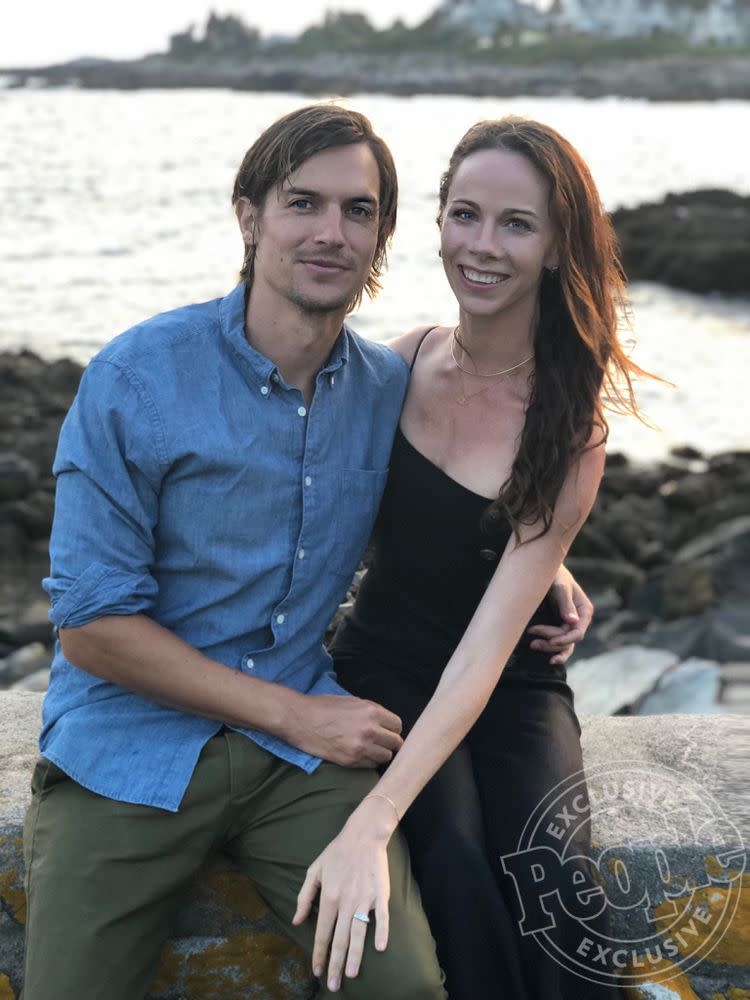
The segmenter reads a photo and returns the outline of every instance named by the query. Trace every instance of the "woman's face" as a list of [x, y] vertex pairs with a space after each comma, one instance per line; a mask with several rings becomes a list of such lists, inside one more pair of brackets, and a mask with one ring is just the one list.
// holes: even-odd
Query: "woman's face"
[[445, 273], [462, 310], [470, 315], [489, 316], [526, 303], [532, 311], [537, 301], [543, 268], [558, 266], [555, 237], [548, 209], [549, 190], [547, 181], [525, 157], [516, 152], [501, 150], [482, 150], [470, 155], [459, 165], [449, 189], [441, 227], [441, 252]]

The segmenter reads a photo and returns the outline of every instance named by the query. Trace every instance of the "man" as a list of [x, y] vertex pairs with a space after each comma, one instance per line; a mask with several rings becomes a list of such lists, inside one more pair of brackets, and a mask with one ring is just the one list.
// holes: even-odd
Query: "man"
[[[54, 468], [58, 485], [47, 588], [59, 633], [24, 838], [29, 899], [25, 1000], [134, 1000], [145, 995], [183, 890], [210, 852], [221, 846], [253, 880], [271, 908], [302, 945], [312, 951], [313, 921], [292, 928], [296, 899], [308, 865], [334, 837], [401, 744], [400, 719], [381, 707], [346, 695], [335, 681], [321, 637], [353, 574], [374, 521], [409, 372], [403, 360], [385, 347], [356, 338], [342, 322], [365, 288], [374, 293], [396, 217], [397, 180], [390, 152], [362, 115], [329, 105], [296, 110], [269, 127], [247, 153], [236, 178], [233, 199], [245, 245], [243, 282], [223, 299], [166, 313], [129, 330], [92, 359], [62, 431]], [[350, 997], [443, 998], [442, 979], [402, 839], [397, 834], [388, 850], [392, 887], [388, 949], [376, 951], [370, 934], [358, 977], [323, 984]]]

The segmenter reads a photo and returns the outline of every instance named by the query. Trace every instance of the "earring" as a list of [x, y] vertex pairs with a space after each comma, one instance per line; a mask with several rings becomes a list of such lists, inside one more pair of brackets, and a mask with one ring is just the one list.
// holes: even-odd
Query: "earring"
[[551, 276], [557, 276], [559, 273], [559, 266], [554, 266], [549, 268], [549, 272]]

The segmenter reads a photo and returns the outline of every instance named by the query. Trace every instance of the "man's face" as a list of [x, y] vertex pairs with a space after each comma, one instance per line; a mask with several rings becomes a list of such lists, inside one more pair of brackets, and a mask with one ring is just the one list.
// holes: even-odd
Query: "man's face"
[[244, 198], [239, 202], [238, 217], [245, 242], [255, 244], [253, 294], [282, 297], [306, 313], [323, 313], [344, 309], [362, 289], [369, 274], [377, 244], [380, 182], [378, 166], [370, 147], [364, 143], [328, 149], [311, 157], [300, 166], [281, 187], [270, 190], [259, 214]]

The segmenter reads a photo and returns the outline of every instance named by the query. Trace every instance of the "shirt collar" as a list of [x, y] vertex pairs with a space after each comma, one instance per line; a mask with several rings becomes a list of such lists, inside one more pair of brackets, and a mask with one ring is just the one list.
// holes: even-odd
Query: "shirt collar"
[[[275, 364], [249, 344], [245, 336], [245, 284], [241, 283], [219, 302], [219, 313], [221, 332], [240, 362], [244, 370], [256, 380], [266, 386], [270, 384], [273, 374], [279, 377], [273, 381], [281, 380], [281, 376]], [[349, 340], [351, 332], [345, 323], [335, 342], [326, 365], [321, 369], [321, 373], [332, 373], [342, 367], [349, 359]]]

